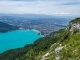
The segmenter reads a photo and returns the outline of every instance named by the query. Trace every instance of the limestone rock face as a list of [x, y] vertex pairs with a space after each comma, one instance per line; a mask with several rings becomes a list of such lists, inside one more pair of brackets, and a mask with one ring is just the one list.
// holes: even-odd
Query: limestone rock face
[[55, 50], [56, 54], [60, 52], [61, 51], [63, 47], [61, 46], [62, 47], [57, 47]]
[[69, 31], [73, 33], [74, 32], [76, 32], [80, 30], [80, 18], [75, 18], [77, 19], [73, 20], [70, 22], [68, 27], [66, 28], [70, 30]]

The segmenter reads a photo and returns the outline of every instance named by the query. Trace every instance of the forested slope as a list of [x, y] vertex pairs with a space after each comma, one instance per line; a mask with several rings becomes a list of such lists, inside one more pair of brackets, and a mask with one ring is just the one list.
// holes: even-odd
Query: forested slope
[[8, 32], [9, 31], [18, 29], [20, 27], [10, 25], [2, 22], [0, 22], [0, 32]]

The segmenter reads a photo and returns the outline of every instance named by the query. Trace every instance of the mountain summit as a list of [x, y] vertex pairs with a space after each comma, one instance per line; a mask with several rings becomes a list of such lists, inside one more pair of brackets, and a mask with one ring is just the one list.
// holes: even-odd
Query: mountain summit
[[59, 31], [54, 32], [47, 36], [43, 38], [37, 40], [32, 44], [26, 45], [25, 47], [16, 49], [9, 50], [5, 52], [0, 54], [0, 60], [80, 60], [80, 31], [79, 33], [80, 27], [80, 18], [77, 18], [71, 21], [70, 22], [67, 28], [59, 30]]

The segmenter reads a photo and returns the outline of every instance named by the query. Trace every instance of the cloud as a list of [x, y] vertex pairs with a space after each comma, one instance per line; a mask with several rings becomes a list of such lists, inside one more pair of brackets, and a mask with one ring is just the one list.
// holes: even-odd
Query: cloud
[[67, 14], [71, 14], [69, 13], [62, 12], [58, 13], [60, 12], [56, 12], [52, 14], [61, 14], [59, 15], [63, 14], [61, 15]]
[[63, 3], [63, 5], [80, 5], [80, 2], [70, 2], [68, 3]]
[[54, 15], [80, 15], [80, 7], [79, 9], [80, 5], [80, 3], [79, 5], [80, 1], [78, 0], [15, 0], [17, 1], [13, 0], [0, 0], [0, 13], [8, 13], [21, 14], [25, 14], [30, 13], [31, 14], [32, 13], [37, 14], [41, 14]]
[[0, 0], [1, 1], [37, 1], [35, 0]]

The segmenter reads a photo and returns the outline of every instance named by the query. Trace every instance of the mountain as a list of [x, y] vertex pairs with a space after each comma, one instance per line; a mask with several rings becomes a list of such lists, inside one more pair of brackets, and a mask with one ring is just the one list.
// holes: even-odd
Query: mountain
[[41, 38], [37, 40], [32, 44], [29, 44], [25, 46], [22, 48], [12, 49], [4, 52], [0, 54], [0, 60], [79, 60], [80, 58], [80, 18], [77, 18], [71, 21], [70, 22], [68, 26], [64, 29], [62, 29], [58, 31], [54, 32], [47, 36], [43, 38]]
[[40, 14], [6, 14], [2, 13], [2, 15], [0, 12], [0, 16], [5, 16], [9, 17], [7, 16], [19, 17], [30, 19], [37, 18], [41, 19], [39, 18], [53, 18], [53, 16]]
[[10, 25], [2, 22], [0, 22], [0, 32], [8, 32], [9, 31], [18, 29], [20, 27]]
[[50, 18], [74, 18], [78, 16], [55, 16], [51, 15], [39, 14], [10, 14], [0, 13], [0, 16], [8, 16], [19, 17], [23, 17], [31, 19], [29, 18], [33, 19], [31, 18], [45, 18], [43, 19]]

